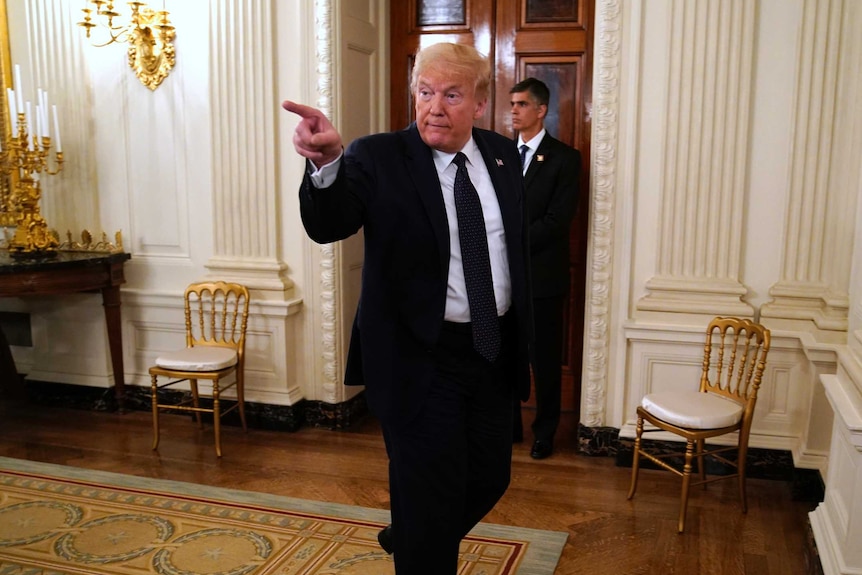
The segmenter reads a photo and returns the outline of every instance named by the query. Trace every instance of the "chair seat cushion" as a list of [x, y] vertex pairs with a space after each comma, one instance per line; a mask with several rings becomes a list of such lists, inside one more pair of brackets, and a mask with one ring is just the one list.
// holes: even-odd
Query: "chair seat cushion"
[[235, 365], [238, 357], [235, 349], [225, 347], [209, 346], [198, 346], [165, 353], [156, 358], [156, 365], [162, 368], [183, 371], [194, 371], [198, 372], [211, 371], [217, 371]]
[[742, 416], [743, 407], [735, 402], [716, 394], [692, 391], [688, 392], [659, 392], [646, 395], [643, 399], [641, 405], [649, 413], [662, 420], [677, 426], [695, 429], [712, 429], [728, 427], [737, 423]]

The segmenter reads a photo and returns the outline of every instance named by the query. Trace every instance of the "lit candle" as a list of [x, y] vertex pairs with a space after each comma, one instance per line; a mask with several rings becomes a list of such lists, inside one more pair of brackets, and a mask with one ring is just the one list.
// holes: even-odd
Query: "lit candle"
[[56, 148], [55, 148], [58, 153], [62, 151], [59, 127], [57, 113], [57, 109], [56, 105], [52, 105], [53, 120], [54, 126], [54, 135]]
[[10, 124], [13, 129], [12, 131], [14, 136], [15, 131], [15, 127], [17, 124], [17, 112], [15, 94], [14, 90], [11, 88], [7, 88], [7, 98], [10, 117]]
[[36, 130], [35, 135], [41, 137], [43, 124], [42, 123], [42, 92], [41, 88], [37, 88], [37, 100], [35, 106], [35, 117], [34, 121]]
[[42, 131], [42, 136], [45, 138], [49, 137], [48, 107], [48, 98], [47, 91], [42, 91], [42, 97], [41, 110], [42, 114], [41, 119]]
[[29, 100], [26, 102], [25, 123], [26, 121], [27, 133], [28, 147], [31, 151], [33, 148], [33, 142], [32, 138], [33, 134], [32, 124], [31, 103]]
[[35, 111], [34, 126], [35, 130], [33, 133], [33, 137], [38, 138], [41, 134], [42, 130], [41, 121], [41, 106], [38, 102], [35, 107]]
[[20, 76], [20, 65], [16, 64], [15, 67], [15, 85], [14, 87], [17, 91], [17, 108], [19, 111], [24, 109], [22, 96], [23, 94], [23, 87]]

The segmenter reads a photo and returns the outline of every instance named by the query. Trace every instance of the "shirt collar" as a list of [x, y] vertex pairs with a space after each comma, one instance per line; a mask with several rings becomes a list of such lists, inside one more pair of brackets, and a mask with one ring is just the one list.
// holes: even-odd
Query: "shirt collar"
[[[472, 135], [470, 139], [461, 150], [465, 155], [469, 163], [474, 166], [478, 165], [478, 162], [484, 161], [473, 138]], [[438, 172], [444, 171], [452, 162], [457, 153], [447, 153], [432, 148], [432, 155]]]
[[518, 148], [525, 144], [532, 150], [536, 150], [540, 144], [546, 133], [545, 128], [542, 128], [535, 136], [525, 143], [520, 134], [519, 133], [518, 140]]

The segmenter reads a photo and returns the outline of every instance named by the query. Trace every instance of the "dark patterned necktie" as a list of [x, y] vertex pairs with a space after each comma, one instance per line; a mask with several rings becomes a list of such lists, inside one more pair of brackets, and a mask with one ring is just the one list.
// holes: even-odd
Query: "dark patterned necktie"
[[527, 153], [529, 149], [529, 147], [525, 144], [524, 144], [520, 146], [520, 155], [522, 170], [522, 172], [525, 166]]
[[464, 273], [472, 326], [473, 345], [475, 350], [489, 361], [494, 361], [499, 353], [501, 344], [500, 330], [494, 293], [484, 217], [479, 197], [470, 179], [465, 164], [466, 156], [460, 151], [453, 160], [457, 167], [454, 188], [454, 193]]

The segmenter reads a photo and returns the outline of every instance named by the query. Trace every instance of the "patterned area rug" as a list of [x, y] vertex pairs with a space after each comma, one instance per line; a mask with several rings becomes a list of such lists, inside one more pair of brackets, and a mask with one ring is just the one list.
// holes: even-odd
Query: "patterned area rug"
[[[60, 466], [0, 457], [0, 574], [25, 575], [386, 575], [394, 573], [392, 559], [377, 546], [376, 533], [390, 520], [388, 511], [318, 502]], [[566, 539], [566, 533], [481, 524], [462, 542], [459, 575], [552, 575]]]

